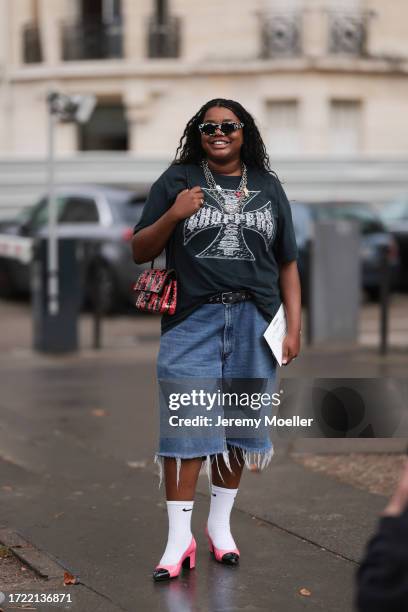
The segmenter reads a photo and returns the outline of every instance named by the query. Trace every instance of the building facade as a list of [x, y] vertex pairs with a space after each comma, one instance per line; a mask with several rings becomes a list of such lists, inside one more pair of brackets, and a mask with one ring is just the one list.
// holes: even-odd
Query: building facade
[[84, 127], [60, 123], [57, 133], [57, 149], [60, 154], [72, 154], [78, 151], [123, 150], [152, 159], [173, 157], [185, 124], [204, 102], [215, 97], [226, 97], [238, 100], [253, 113], [272, 157], [311, 158], [315, 156], [402, 155], [408, 152], [408, 131], [405, 127], [408, 105], [408, 3], [404, 0], [234, 0], [196, 2], [185, 0], [0, 0], [0, 156], [44, 157], [46, 153], [46, 94], [52, 88], [69, 93], [92, 93], [97, 96], [98, 104], [90, 122]]

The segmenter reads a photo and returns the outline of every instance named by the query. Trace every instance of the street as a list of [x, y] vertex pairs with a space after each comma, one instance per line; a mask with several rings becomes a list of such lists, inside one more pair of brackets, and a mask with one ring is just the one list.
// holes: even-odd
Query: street
[[[104, 320], [102, 350], [92, 351], [90, 314], [81, 315], [81, 352], [65, 356], [39, 355], [31, 350], [29, 306], [4, 302], [0, 306], [4, 332], [1, 338], [0, 462], [2, 474], [0, 492], [1, 508], [0, 531], [7, 529], [20, 534], [38, 551], [54, 561], [61, 571], [31, 590], [72, 594], [72, 603], [61, 605], [62, 609], [86, 612], [90, 610], [143, 612], [148, 610], [225, 612], [230, 610], [292, 612], [303, 610], [340, 612], [353, 611], [354, 572], [386, 498], [308, 469], [294, 460], [293, 451], [302, 452], [302, 440], [278, 441], [270, 468], [263, 473], [245, 471], [232, 516], [232, 529], [241, 550], [241, 562], [238, 568], [223, 567], [210, 557], [204, 532], [209, 503], [207, 477], [201, 474], [193, 517], [193, 531], [198, 543], [197, 568], [168, 583], [154, 584], [150, 575], [164, 547], [167, 525], [163, 490], [159, 490], [153, 457], [156, 437], [156, 420], [154, 363], [158, 345], [159, 319], [131, 314]], [[283, 376], [348, 376], [358, 365], [358, 376], [405, 375], [408, 361], [407, 344], [383, 358], [366, 345], [352, 351], [308, 348]], [[338, 452], [403, 452], [406, 440], [368, 440], [339, 440]], [[398, 299], [391, 327], [406, 333], [406, 299]], [[374, 308], [370, 305], [361, 336], [374, 342]], [[324, 445], [329, 441], [332, 453], [337, 440], [308, 440], [307, 451], [325, 452]], [[63, 583], [64, 570], [77, 577], [78, 583], [64, 587]], [[48, 604], [32, 604], [31, 610], [49, 610]], [[3, 603], [4, 610], [25, 608], [8, 607]]]

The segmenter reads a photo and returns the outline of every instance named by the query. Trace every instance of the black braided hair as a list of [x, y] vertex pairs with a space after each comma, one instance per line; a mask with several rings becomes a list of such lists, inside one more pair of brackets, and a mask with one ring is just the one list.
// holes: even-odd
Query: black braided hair
[[201, 160], [205, 158], [205, 153], [201, 145], [201, 133], [199, 132], [198, 125], [203, 122], [206, 111], [214, 106], [227, 108], [234, 112], [240, 121], [244, 123], [243, 132], [243, 144], [241, 148], [241, 159], [248, 167], [255, 167], [272, 174], [276, 176], [276, 174], [270, 167], [270, 161], [263, 141], [254, 119], [250, 113], [238, 102], [233, 100], [220, 98], [215, 98], [203, 105], [200, 109], [188, 122], [179, 143], [175, 156], [170, 165], [179, 164], [200, 164]]

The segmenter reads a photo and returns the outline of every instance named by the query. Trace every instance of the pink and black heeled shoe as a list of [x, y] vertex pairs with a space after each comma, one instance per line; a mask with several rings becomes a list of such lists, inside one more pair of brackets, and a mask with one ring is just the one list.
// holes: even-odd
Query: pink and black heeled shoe
[[232, 550], [226, 550], [218, 549], [214, 544], [209, 534], [207, 526], [206, 528], [206, 533], [209, 543], [209, 550], [214, 554], [214, 558], [219, 562], [227, 565], [234, 566], [239, 565], [239, 560], [240, 554], [238, 549], [236, 548]]
[[153, 574], [154, 581], [164, 581], [178, 576], [181, 571], [181, 567], [191, 569], [195, 568], [196, 552], [196, 542], [193, 536], [190, 544], [177, 563], [173, 565], [157, 565]]

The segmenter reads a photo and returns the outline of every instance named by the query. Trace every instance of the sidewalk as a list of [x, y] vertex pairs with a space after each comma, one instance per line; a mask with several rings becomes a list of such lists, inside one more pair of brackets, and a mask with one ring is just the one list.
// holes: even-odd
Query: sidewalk
[[[53, 357], [34, 354], [27, 343], [0, 357], [2, 395], [0, 402], [0, 503], [2, 508], [0, 528], [16, 532], [31, 543], [41, 562], [55, 562], [60, 569], [42, 592], [71, 593], [73, 603], [62, 608], [79, 612], [152, 611], [185, 612], [225, 612], [233, 610], [290, 612], [307, 611], [353, 612], [354, 575], [366, 542], [387, 499], [307, 469], [292, 459], [290, 452], [302, 450], [301, 440], [277, 443], [271, 466], [263, 473], [245, 472], [232, 518], [232, 528], [242, 554], [240, 568], [228, 568], [215, 563], [210, 557], [203, 532], [209, 505], [207, 477], [200, 476], [192, 526], [199, 545], [196, 569], [169, 583], [153, 584], [150, 574], [162, 551], [166, 535], [166, 511], [152, 459], [156, 440], [154, 361], [157, 349], [157, 320], [135, 319], [130, 328], [117, 321], [124, 338], [132, 336], [133, 345], [114, 344], [98, 353], [86, 348], [77, 355]], [[408, 359], [403, 353], [384, 359], [364, 348], [351, 353], [334, 347], [329, 350], [308, 350], [283, 374], [293, 376], [350, 376], [406, 375]], [[387, 440], [363, 440], [366, 451], [389, 452]], [[343, 452], [357, 451], [354, 441], [330, 440], [331, 449], [343, 445]], [[64, 570], [78, 577], [78, 584], [63, 587]], [[307, 440], [309, 452], [319, 448], [326, 440]], [[393, 442], [395, 452], [405, 451], [406, 441]], [[49, 610], [51, 605], [39, 604], [31, 609]], [[121, 338], [109, 329], [110, 338]], [[15, 609], [1, 604], [4, 610]]]
[[[10, 462], [3, 482], [12, 484], [12, 490], [0, 490], [2, 511], [1, 526], [17, 531], [79, 578], [80, 584], [62, 588], [62, 568], [60, 592], [70, 592], [73, 597], [72, 611], [85, 612], [89, 610], [169, 610], [275, 610], [291, 612], [309, 609], [336, 612], [352, 611], [353, 577], [362, 549], [386, 500], [308, 470], [292, 461], [285, 445], [278, 449], [269, 470], [263, 474], [246, 472], [233, 517], [233, 530], [242, 552], [242, 563], [237, 571], [217, 565], [210, 559], [203, 533], [208, 505], [208, 484], [205, 476], [201, 477], [193, 521], [194, 531], [199, 541], [197, 570], [170, 584], [153, 584], [149, 576], [165, 541], [166, 521], [165, 508], [151, 458], [155, 439], [155, 414], [153, 406], [153, 363], [134, 363], [128, 359], [79, 359], [74, 362], [31, 367], [9, 364], [3, 372], [1, 410], [0, 449]], [[307, 597], [298, 594], [303, 587], [312, 593]]]

